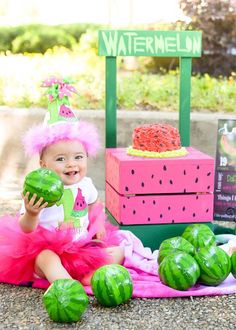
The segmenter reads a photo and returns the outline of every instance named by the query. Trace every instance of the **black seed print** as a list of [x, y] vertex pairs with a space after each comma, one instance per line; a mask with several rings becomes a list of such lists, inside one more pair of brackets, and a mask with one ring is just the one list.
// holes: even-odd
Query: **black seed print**
[[210, 212], [209, 211], [208, 207], [206, 210], [206, 213]]
[[197, 214], [193, 213], [193, 217], [197, 216], [195, 215]]
[[197, 177], [195, 180], [195, 183], [197, 183], [199, 179]]
[[134, 216], [136, 213], [136, 211], [134, 209], [133, 212]]
[[173, 181], [171, 180], [169, 181], [172, 186], [173, 182]]
[[154, 176], [153, 173], [151, 177], [153, 180]]
[[198, 164], [197, 169], [200, 169], [200, 166]]
[[136, 172], [132, 169], [131, 172], [132, 175]]
[[143, 183], [142, 181], [141, 186], [144, 187], [144, 182]]
[[207, 176], [210, 176], [211, 174], [211, 172], [209, 172], [208, 171]]
[[186, 170], [184, 170], [183, 174], [186, 175]]
[[196, 197], [196, 200], [200, 199], [199, 198], [198, 194]]
[[145, 204], [145, 200], [142, 200], [142, 203]]
[[164, 217], [162, 216], [164, 215], [160, 214], [160, 218]]
[[123, 225], [123, 222], [120, 222], [121, 225]]
[[173, 223], [176, 221], [172, 220], [172, 224]]
[[171, 208], [172, 207], [168, 206], [168, 210], [171, 210]]
[[151, 220], [149, 216], [148, 219], [149, 222]]
[[210, 186], [208, 186], [207, 188], [209, 191], [210, 187]]
[[154, 206], [156, 203], [156, 201], [154, 199], [153, 202]]
[[185, 211], [186, 207], [185, 209], [185, 206], [183, 206], [182, 211]]
[[129, 189], [126, 185], [125, 190], [125, 191], [129, 191]]
[[167, 169], [166, 165], [164, 165], [163, 168], [164, 171], [168, 170]]
[[186, 189], [185, 188], [183, 192], [186, 193]]
[[126, 205], [124, 203], [123, 206], [124, 210], [126, 207]]
[[159, 180], [159, 184], [162, 185], [162, 180]]

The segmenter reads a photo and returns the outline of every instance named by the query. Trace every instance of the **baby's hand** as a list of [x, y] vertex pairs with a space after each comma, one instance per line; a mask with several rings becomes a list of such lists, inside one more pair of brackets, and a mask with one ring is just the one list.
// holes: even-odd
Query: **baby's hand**
[[37, 194], [33, 194], [32, 198], [30, 200], [29, 197], [30, 193], [28, 192], [24, 195], [22, 195], [23, 201], [24, 199], [25, 208], [28, 214], [32, 216], [37, 216], [41, 210], [47, 206], [48, 204], [48, 202], [43, 203], [43, 198], [41, 197], [36, 203]]
[[105, 228], [104, 228], [100, 230], [98, 230], [100, 231], [96, 233], [95, 238], [100, 240], [103, 239], [106, 233]]

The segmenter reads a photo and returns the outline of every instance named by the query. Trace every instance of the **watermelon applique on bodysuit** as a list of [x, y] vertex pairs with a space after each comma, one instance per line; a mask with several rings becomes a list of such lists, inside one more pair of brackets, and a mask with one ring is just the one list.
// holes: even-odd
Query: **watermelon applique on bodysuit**
[[79, 187], [77, 191], [77, 195], [75, 201], [74, 202], [74, 198], [73, 193], [71, 189], [65, 189], [63, 195], [61, 199], [57, 204], [59, 207], [59, 205], [63, 205], [64, 213], [64, 222], [72, 222], [74, 227], [77, 228], [81, 227], [81, 224], [80, 219], [88, 214], [88, 206], [87, 204], [80, 188]]
[[77, 196], [73, 207], [72, 213], [71, 213], [73, 217], [82, 217], [88, 214], [88, 210], [87, 204], [84, 197], [83, 196], [80, 188], [78, 188]]

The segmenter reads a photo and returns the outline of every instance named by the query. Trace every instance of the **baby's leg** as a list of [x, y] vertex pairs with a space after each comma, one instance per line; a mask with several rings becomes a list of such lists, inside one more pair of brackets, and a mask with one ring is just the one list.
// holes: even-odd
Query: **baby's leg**
[[[110, 257], [111, 257], [110, 260], [109, 264], [123, 264], [124, 258], [124, 251], [123, 247], [117, 246], [113, 246], [111, 247], [105, 248], [105, 250]], [[82, 284], [85, 285], [90, 285], [92, 276], [94, 272], [85, 276], [81, 281]]]
[[45, 278], [51, 283], [58, 279], [72, 279], [72, 278], [65, 268], [64, 268], [62, 264], [59, 256], [54, 252], [50, 250], [42, 250], [36, 259], [35, 266], [35, 271], [37, 275], [43, 278]]
[[111, 262], [109, 263], [116, 264], [123, 264], [124, 260], [124, 248], [119, 246], [113, 246], [111, 247], [105, 248], [105, 250], [111, 258]]

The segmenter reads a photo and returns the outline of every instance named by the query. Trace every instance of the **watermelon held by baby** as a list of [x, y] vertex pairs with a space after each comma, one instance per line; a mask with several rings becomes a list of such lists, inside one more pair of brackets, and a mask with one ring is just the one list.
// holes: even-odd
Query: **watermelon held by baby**
[[29, 191], [29, 199], [31, 199], [34, 194], [38, 194], [37, 195], [35, 203], [42, 197], [43, 199], [43, 203], [48, 202], [47, 207], [51, 207], [59, 201], [63, 195], [64, 187], [63, 183], [60, 178], [55, 172], [48, 169], [43, 168], [39, 168], [27, 174], [24, 181], [23, 188], [23, 196]]

